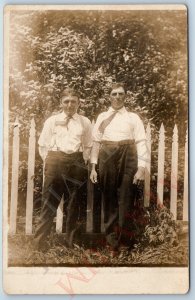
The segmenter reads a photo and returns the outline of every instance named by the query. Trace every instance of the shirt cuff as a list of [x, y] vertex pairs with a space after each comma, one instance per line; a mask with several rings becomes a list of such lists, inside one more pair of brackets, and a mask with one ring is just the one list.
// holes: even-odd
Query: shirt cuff
[[94, 141], [92, 149], [90, 158], [90, 162], [93, 164], [97, 164], [98, 160], [100, 145], [101, 144], [97, 141]]
[[137, 142], [137, 147], [138, 163], [138, 167], [143, 167], [145, 168], [148, 155], [146, 146], [146, 142], [147, 141], [144, 140], [140, 141], [138, 144]]
[[145, 168], [146, 164], [146, 163], [143, 159], [139, 159], [138, 157], [138, 168], [141, 167]]
[[97, 160], [96, 159], [92, 159], [91, 157], [90, 162], [92, 164], [97, 164]]
[[86, 147], [88, 148], [84, 148], [83, 151], [83, 159], [86, 161], [88, 161], [90, 158], [91, 147]]

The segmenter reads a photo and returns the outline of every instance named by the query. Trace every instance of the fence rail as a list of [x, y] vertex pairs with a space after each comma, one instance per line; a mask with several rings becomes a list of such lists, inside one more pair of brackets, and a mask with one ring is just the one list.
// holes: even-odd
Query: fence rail
[[[14, 124], [13, 137], [12, 166], [11, 189], [10, 212], [10, 223], [9, 234], [16, 234], [17, 222], [18, 190], [19, 170], [20, 137], [20, 127], [17, 118]], [[33, 201], [34, 185], [35, 155], [36, 141], [35, 136], [36, 132], [34, 119], [32, 119], [29, 134], [28, 159], [27, 195], [26, 202], [26, 223], [25, 230], [26, 234], [32, 234], [33, 216]], [[177, 220], [177, 208], [178, 184], [177, 186], [178, 178], [178, 154], [179, 150], [178, 139], [178, 130], [176, 124], [173, 131], [172, 144], [171, 171], [171, 182], [170, 205], [170, 209], [173, 214], [174, 219]], [[166, 141], [165, 134], [165, 129], [162, 123], [159, 132], [158, 157], [157, 189], [157, 203], [163, 206], [164, 184], [164, 177], [165, 155], [166, 150], [165, 145]], [[144, 206], [147, 207], [150, 205], [151, 195], [150, 189], [151, 173], [151, 151], [152, 147], [151, 128], [149, 123], [146, 128], [147, 146], [147, 154], [145, 178], [144, 193]], [[186, 132], [185, 142], [184, 165], [183, 199], [183, 221], [188, 221], [188, 132]], [[87, 209], [86, 232], [93, 232], [94, 200], [94, 187], [88, 178], [87, 191]], [[56, 232], [61, 234], [63, 226], [63, 210], [64, 200], [62, 198], [56, 214]], [[101, 208], [101, 232], [104, 232], [103, 221], [103, 211]]]

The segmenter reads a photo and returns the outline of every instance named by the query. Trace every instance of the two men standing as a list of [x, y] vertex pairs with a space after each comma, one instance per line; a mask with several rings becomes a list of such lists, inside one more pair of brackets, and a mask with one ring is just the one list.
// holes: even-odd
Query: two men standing
[[[139, 180], [143, 180], [146, 155], [145, 130], [142, 122], [138, 115], [127, 111], [124, 106], [125, 98], [125, 90], [122, 84], [113, 84], [110, 94], [111, 107], [106, 112], [101, 113], [98, 117], [92, 133], [90, 121], [85, 117], [78, 115], [76, 112], [79, 106], [79, 99], [73, 90], [68, 89], [63, 92], [62, 97], [63, 112], [58, 115], [50, 117], [45, 123], [39, 142], [40, 154], [45, 161], [45, 181], [43, 191], [43, 205], [39, 224], [35, 234], [35, 239], [40, 246], [50, 231], [53, 219], [60, 200], [63, 193], [67, 194], [67, 190], [69, 191], [68, 200], [68, 208], [66, 226], [67, 237], [69, 246], [71, 246], [77, 218], [77, 208], [79, 201], [79, 187], [78, 182], [84, 182], [87, 177], [84, 166], [84, 160], [88, 161], [90, 150], [91, 154], [90, 160], [92, 167], [90, 178], [93, 183], [96, 183], [98, 179], [96, 165], [99, 164], [99, 175], [100, 183], [103, 199], [104, 223], [107, 243], [114, 248], [117, 248], [123, 240], [128, 224], [128, 214], [131, 210], [134, 199], [134, 184], [137, 184]], [[79, 152], [81, 147], [83, 152]]]

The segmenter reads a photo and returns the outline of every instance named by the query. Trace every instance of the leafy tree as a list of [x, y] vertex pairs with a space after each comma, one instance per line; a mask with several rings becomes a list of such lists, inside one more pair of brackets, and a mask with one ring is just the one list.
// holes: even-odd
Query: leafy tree
[[11, 19], [13, 28], [10, 39], [14, 45], [10, 50], [10, 109], [14, 111], [14, 118], [17, 113], [22, 121], [27, 123], [34, 114], [39, 127], [51, 112], [59, 109], [59, 93], [67, 85], [73, 86], [81, 93], [81, 110], [92, 119], [102, 109], [102, 105], [108, 105], [108, 90], [112, 81], [121, 81], [125, 83], [128, 91], [127, 105], [131, 108], [143, 111], [158, 129], [161, 122], [165, 123], [166, 128], [170, 132], [173, 128], [174, 123], [178, 123], [183, 134], [185, 129], [184, 123], [187, 117], [187, 75], [186, 46], [186, 21], [184, 12], [148, 12], [141, 11], [137, 12], [131, 11], [123, 12], [91, 11], [33, 12], [14, 13]]
[[[33, 116], [35, 119], [38, 138], [44, 122], [47, 117], [60, 110], [60, 103], [59, 99], [60, 91], [67, 86], [71, 86], [78, 90], [81, 96], [80, 113], [86, 115], [92, 120], [109, 105], [109, 88], [112, 82], [121, 81], [125, 83], [127, 90], [126, 106], [131, 110], [140, 112], [146, 124], [149, 120], [153, 128], [153, 140], [156, 141], [159, 128], [161, 123], [165, 124], [168, 148], [171, 144], [171, 139], [174, 123], [178, 125], [180, 146], [184, 146], [184, 138], [187, 125], [188, 101], [187, 76], [187, 35], [186, 12], [172, 11], [47, 11], [40, 12], [34, 11], [24, 11], [11, 14], [9, 59], [10, 71], [10, 137], [12, 133], [14, 121], [17, 115], [21, 124], [21, 148], [24, 153], [28, 144], [28, 138], [30, 122]], [[42, 165], [37, 153], [37, 172], [40, 178]], [[37, 180], [39, 187], [42, 181]], [[155, 148], [158, 143], [153, 143]], [[25, 166], [25, 162], [21, 165]]]

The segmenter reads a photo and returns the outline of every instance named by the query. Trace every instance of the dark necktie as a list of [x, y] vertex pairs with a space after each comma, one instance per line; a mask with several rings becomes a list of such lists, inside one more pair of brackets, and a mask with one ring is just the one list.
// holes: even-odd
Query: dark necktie
[[70, 119], [73, 117], [71, 116], [67, 116], [65, 120], [65, 128], [66, 126], [68, 130], [68, 126]]
[[72, 116], [67, 116], [64, 120], [60, 121], [56, 121], [55, 124], [56, 125], [65, 126], [68, 130], [68, 126], [70, 119], [71, 121]]
[[99, 128], [100, 133], [101, 133], [103, 134], [106, 128], [111, 122], [115, 116], [118, 111], [117, 110], [115, 111], [107, 118], [101, 122], [101, 125], [100, 123], [98, 130]]

